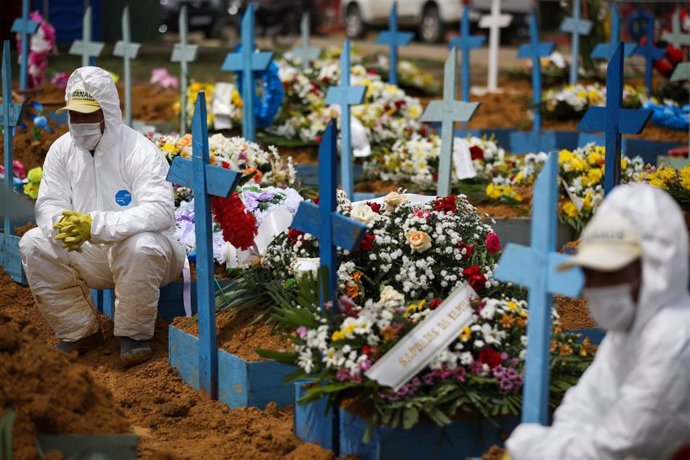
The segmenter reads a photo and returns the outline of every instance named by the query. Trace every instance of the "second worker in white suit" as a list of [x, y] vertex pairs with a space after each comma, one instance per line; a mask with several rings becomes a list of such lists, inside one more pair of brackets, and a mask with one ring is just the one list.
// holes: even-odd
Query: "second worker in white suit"
[[66, 88], [66, 105], [62, 110], [69, 111], [69, 131], [52, 144], [46, 158], [36, 208], [37, 227], [25, 234], [20, 243], [21, 256], [32, 293], [41, 312], [59, 339], [58, 349], [83, 353], [99, 345], [103, 340], [88, 288], [115, 288], [114, 335], [120, 337], [122, 361], [127, 366], [148, 360], [152, 354], [149, 342], [154, 333], [160, 287], [178, 278], [186, 255], [174, 235], [174, 206], [172, 186], [165, 180], [169, 167], [166, 159], [153, 143], [123, 123], [117, 90], [109, 74], [98, 67], [84, 67], [73, 71]]

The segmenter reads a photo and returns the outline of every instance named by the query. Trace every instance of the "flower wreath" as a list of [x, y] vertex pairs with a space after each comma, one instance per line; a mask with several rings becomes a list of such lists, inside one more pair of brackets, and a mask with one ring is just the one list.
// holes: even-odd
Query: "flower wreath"
[[[262, 129], [266, 128], [273, 124], [282, 104], [284, 97], [284, 91], [283, 84], [279, 76], [279, 67], [272, 61], [267, 70], [259, 73], [263, 85], [262, 98], [254, 92], [254, 114], [257, 128]], [[238, 91], [241, 95], [243, 82], [240, 73], [237, 73]]]

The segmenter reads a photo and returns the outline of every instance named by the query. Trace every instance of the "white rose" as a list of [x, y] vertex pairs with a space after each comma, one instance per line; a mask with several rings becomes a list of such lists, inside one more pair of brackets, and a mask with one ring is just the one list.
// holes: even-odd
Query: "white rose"
[[385, 196], [383, 200], [387, 207], [393, 208], [393, 209], [408, 201], [407, 195], [394, 192], [390, 192]]
[[366, 204], [360, 204], [352, 208], [350, 214], [350, 218], [369, 226], [380, 217], [378, 214], [372, 210], [370, 206]]
[[388, 304], [393, 303], [389, 306], [403, 306], [405, 301], [404, 295], [397, 291], [391, 286], [385, 286], [381, 292], [380, 296], [379, 303], [384, 304]]

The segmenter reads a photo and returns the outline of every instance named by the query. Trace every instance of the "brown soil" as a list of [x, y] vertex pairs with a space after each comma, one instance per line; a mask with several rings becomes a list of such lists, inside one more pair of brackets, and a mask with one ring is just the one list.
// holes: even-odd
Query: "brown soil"
[[[57, 131], [51, 134], [42, 130], [40, 136], [37, 140], [31, 128], [26, 130], [16, 129], [13, 144], [13, 155], [15, 160], [18, 160], [24, 164], [27, 173], [31, 169], [37, 166], [42, 166], [46, 155], [50, 147], [55, 140], [67, 131], [67, 126], [56, 127], [53, 122], [51, 124]], [[0, 133], [0, 140], [5, 137]]]
[[481, 458], [484, 460], [502, 460], [507, 452], [506, 450], [497, 446], [492, 446]]
[[124, 433], [130, 431], [129, 423], [115, 402], [113, 396], [84, 365], [75, 362], [76, 354], [68, 355], [57, 351], [35, 336], [37, 332], [28, 315], [12, 315], [3, 308], [0, 312], [0, 419], [9, 408], [17, 414], [14, 424], [13, 447], [16, 459], [29, 459], [38, 458], [34, 440], [38, 434], [89, 433]]
[[[102, 327], [106, 335], [106, 342], [103, 347], [78, 358], [78, 362], [89, 370], [85, 373], [112, 392], [115, 403], [134, 432], [140, 436], [139, 457], [145, 459], [263, 459], [270, 460], [286, 457], [296, 460], [330, 458], [330, 453], [322, 450], [323, 456], [316, 453], [320, 448], [315, 446], [305, 447], [293, 434], [293, 411], [291, 407], [281, 409], [269, 404], [265, 410], [250, 408], [231, 409], [217, 401], [203, 400], [198, 393], [184, 383], [174, 370], [169, 367], [167, 353], [167, 325], [160, 321], [153, 341], [154, 357], [147, 363], [125, 370], [119, 363], [119, 347], [117, 339], [112, 336], [112, 322], [102, 317]], [[0, 314], [26, 322], [24, 331], [44, 343], [53, 343], [55, 339], [34, 304], [28, 288], [15, 284], [0, 269]], [[81, 421], [95, 427], [99, 422], [91, 417], [86, 417]], [[64, 388], [64, 382], [55, 387]], [[27, 362], [36, 358], [32, 356]]]
[[559, 296], [555, 296], [556, 309], [560, 317], [561, 324], [564, 330], [571, 330], [596, 327], [589, 313], [586, 300], [582, 299], [576, 299]]
[[360, 192], [369, 192], [386, 194], [393, 191], [397, 191], [400, 186], [394, 183], [381, 180], [370, 179], [366, 181], [355, 183], [355, 191]]
[[478, 214], [482, 216], [486, 214], [491, 217], [498, 218], [502, 218], [525, 217], [529, 216], [529, 210], [522, 207], [503, 204], [475, 204]]
[[[178, 118], [173, 109], [173, 103], [179, 99], [179, 91], [172, 89], [165, 89], [157, 86], [153, 86], [146, 84], [135, 85], [132, 86], [132, 116], [133, 120], [140, 120], [150, 123], [178, 123]], [[118, 90], [120, 94], [121, 101], [124, 101], [123, 88], [122, 84], [118, 84]]]
[[[524, 130], [531, 130], [531, 122], [527, 113], [531, 105], [532, 90], [530, 82], [512, 79], [501, 81], [500, 86], [504, 92], [497, 94], [489, 94], [482, 96], [472, 96], [472, 100], [481, 103], [468, 125], [469, 128], [477, 129], [484, 128], [508, 128]], [[630, 136], [659, 141], [688, 141], [688, 131], [673, 130], [661, 127], [650, 122], [640, 136]], [[543, 118], [543, 130], [562, 130], [575, 131], [580, 119], [562, 121]], [[641, 83], [634, 80], [632, 84]]]
[[[218, 312], [216, 316], [217, 343], [220, 348], [250, 362], [263, 361], [267, 360], [256, 353], [256, 349], [265, 349], [275, 351], [287, 351], [291, 350], [290, 341], [283, 337], [278, 329], [274, 327], [275, 323], [267, 323], [262, 320], [254, 322], [256, 318], [256, 312], [248, 310], [238, 313], [230, 309], [223, 309]], [[179, 317], [173, 321], [173, 325], [183, 331], [198, 337], [198, 322], [196, 317], [190, 318]]]
[[22, 236], [30, 230], [37, 227], [36, 223], [34, 222], [30, 222], [26, 224], [15, 228], [15, 233], [16, 235], [21, 237]]
[[318, 148], [315, 146], [303, 146], [301, 147], [277, 147], [280, 155], [283, 158], [292, 157], [293, 163], [296, 164], [318, 164]]

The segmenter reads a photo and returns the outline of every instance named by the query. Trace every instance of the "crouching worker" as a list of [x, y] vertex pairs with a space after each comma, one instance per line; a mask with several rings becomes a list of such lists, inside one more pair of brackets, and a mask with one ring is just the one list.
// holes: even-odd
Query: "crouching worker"
[[174, 235], [174, 206], [172, 186], [165, 180], [169, 167], [162, 153], [147, 139], [123, 123], [116, 88], [108, 73], [97, 67], [78, 68], [70, 77], [66, 89], [66, 106], [60, 110], [69, 113], [69, 130], [52, 145], [46, 157], [36, 208], [37, 227], [25, 234], [20, 243], [21, 257], [33, 296], [42, 314], [60, 340], [58, 348], [67, 352], [75, 350], [81, 354], [101, 344], [104, 340], [88, 288], [115, 288], [114, 335], [120, 337], [121, 359], [126, 366], [142, 363], [153, 355], [149, 342], [154, 333], [160, 287], [176, 279], [181, 272], [185, 254]]
[[578, 254], [560, 268], [582, 267], [586, 279], [584, 292], [593, 320], [607, 332], [593, 362], [576, 385], [567, 392], [562, 404], [556, 411], [552, 427], [529, 424], [520, 425], [506, 442], [512, 460], [560, 459], [565, 460], [654, 459], [687, 458], [687, 446], [690, 442], [690, 298], [688, 294], [688, 234], [681, 210], [667, 192], [642, 184], [616, 187], [604, 201], [582, 234]]

